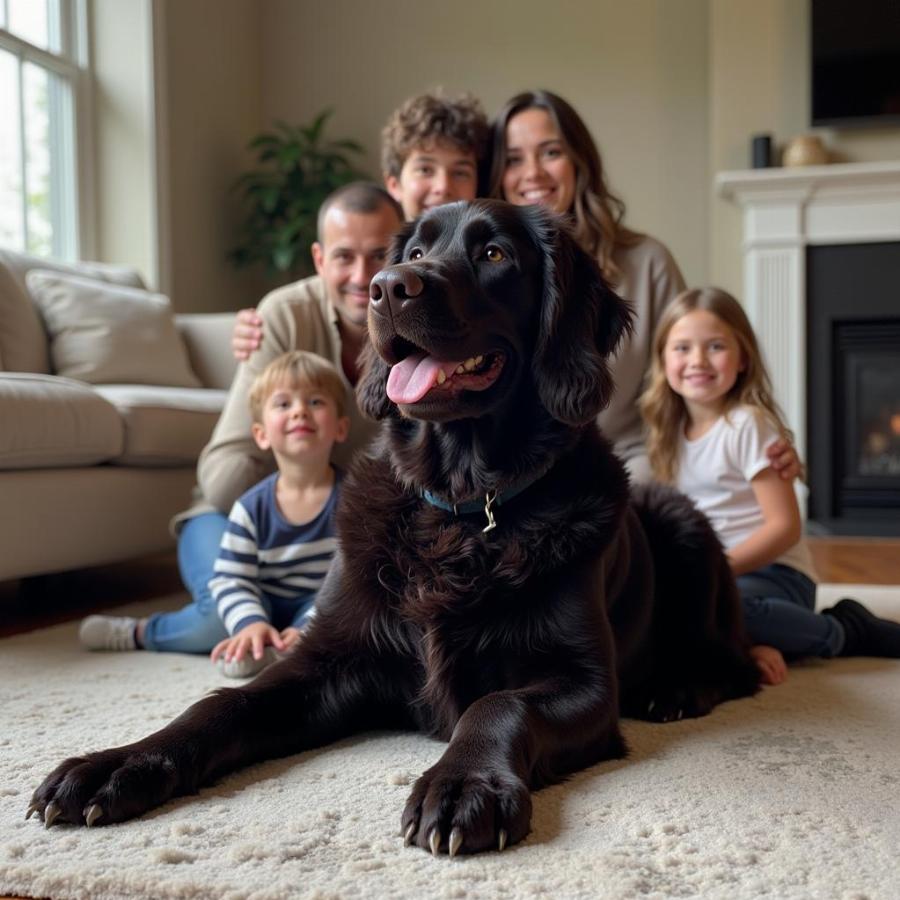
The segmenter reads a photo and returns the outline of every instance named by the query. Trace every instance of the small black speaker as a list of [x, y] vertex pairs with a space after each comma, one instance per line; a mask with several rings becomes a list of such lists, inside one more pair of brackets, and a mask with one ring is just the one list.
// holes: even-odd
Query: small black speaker
[[760, 134], [751, 137], [751, 155], [752, 165], [753, 169], [764, 168], [772, 167], [772, 138], [770, 134]]

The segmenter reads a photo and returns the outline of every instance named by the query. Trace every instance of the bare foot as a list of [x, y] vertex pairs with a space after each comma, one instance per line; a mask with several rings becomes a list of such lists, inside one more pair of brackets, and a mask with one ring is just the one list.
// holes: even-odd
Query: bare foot
[[787, 677], [787, 665], [781, 652], [774, 648], [766, 645], [756, 645], [750, 648], [751, 655], [760, 671], [762, 678], [762, 683], [770, 685], [777, 685], [783, 683]]

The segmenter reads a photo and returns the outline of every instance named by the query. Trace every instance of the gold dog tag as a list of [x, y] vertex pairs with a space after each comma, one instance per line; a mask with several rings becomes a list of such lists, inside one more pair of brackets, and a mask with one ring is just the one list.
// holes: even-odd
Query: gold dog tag
[[484, 511], [488, 521], [487, 526], [483, 529], [483, 533], [487, 533], [496, 527], [496, 523], [492, 512], [491, 507], [496, 497], [496, 491], [486, 493], [486, 502]]

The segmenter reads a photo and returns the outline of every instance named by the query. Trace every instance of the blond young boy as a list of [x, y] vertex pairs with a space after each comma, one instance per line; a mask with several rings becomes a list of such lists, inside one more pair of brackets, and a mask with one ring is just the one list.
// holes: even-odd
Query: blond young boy
[[[211, 652], [214, 661], [221, 658], [224, 674], [236, 677], [252, 675], [275, 657], [268, 647], [282, 652], [298, 641], [303, 626], [312, 614], [315, 595], [335, 550], [333, 516], [341, 476], [328, 461], [334, 444], [347, 439], [349, 425], [344, 384], [333, 364], [310, 352], [294, 351], [277, 356], [254, 380], [250, 394], [253, 438], [261, 449], [273, 451], [278, 470], [245, 493], [232, 507], [210, 584], [210, 609], [197, 600], [177, 611], [154, 614], [154, 639], [148, 649], [188, 652]], [[81, 622], [80, 642], [90, 650], [144, 650], [148, 619], [94, 615]]]
[[278, 470], [243, 495], [231, 509], [210, 586], [220, 617], [230, 637], [219, 642], [211, 652], [213, 663], [222, 658], [224, 674], [240, 678], [256, 673], [274, 657], [268, 646], [281, 653], [295, 644], [314, 611], [314, 600], [336, 548], [333, 519], [341, 477], [329, 461], [334, 443], [347, 439], [349, 424], [345, 411], [345, 392], [341, 378], [331, 363], [313, 353], [294, 351], [278, 356], [256, 378], [250, 392], [253, 438], [261, 450], [272, 450]]

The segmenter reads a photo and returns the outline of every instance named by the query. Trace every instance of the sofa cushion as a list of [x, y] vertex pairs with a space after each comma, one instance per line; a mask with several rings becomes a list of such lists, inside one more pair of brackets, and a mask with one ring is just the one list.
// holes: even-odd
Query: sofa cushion
[[202, 449], [208, 441], [225, 403], [227, 391], [222, 390], [155, 387], [139, 385], [103, 385], [95, 388], [96, 392], [115, 407], [121, 415], [124, 425], [124, 447], [121, 454], [112, 462], [118, 465], [145, 466], [179, 466], [195, 464]]
[[99, 280], [140, 288], [144, 286], [140, 276], [134, 268], [87, 262], [70, 264], [0, 249], [0, 367], [5, 371], [50, 373], [46, 333], [38, 311], [33, 304], [26, 285], [26, 274], [36, 268], [72, 274], [80, 274]]
[[96, 384], [128, 383], [197, 388], [202, 385], [190, 369], [186, 349], [175, 324], [170, 302], [163, 295], [72, 275], [42, 270], [31, 270], [26, 277], [27, 285], [43, 316], [49, 337], [52, 369], [58, 374]]
[[88, 466], [107, 461], [119, 455], [124, 444], [124, 426], [117, 409], [81, 382], [54, 376], [31, 373], [0, 373], [0, 469], [14, 469]]

